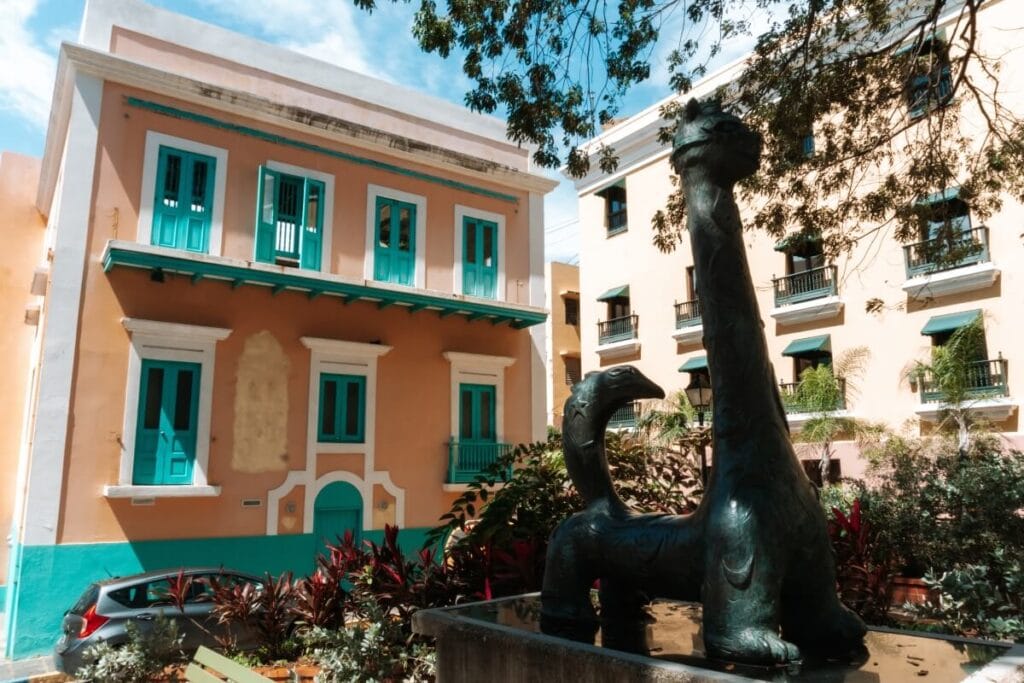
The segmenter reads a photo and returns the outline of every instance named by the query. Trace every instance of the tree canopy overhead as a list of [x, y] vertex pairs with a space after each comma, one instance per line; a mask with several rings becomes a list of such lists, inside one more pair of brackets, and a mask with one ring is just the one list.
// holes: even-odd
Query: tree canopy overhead
[[[470, 109], [506, 113], [510, 140], [537, 145], [534, 162], [547, 167], [565, 166], [568, 175], [583, 177], [595, 158], [603, 172], [615, 171], [617, 160], [614, 148], [585, 146], [616, 115], [628, 89], [650, 78], [655, 45], [667, 30], [675, 46], [668, 57], [669, 87], [684, 96], [706, 72], [708, 62], [729, 42], [748, 34], [755, 44], [744, 69], [715, 96], [764, 134], [766, 144], [761, 169], [742, 189], [756, 210], [752, 224], [776, 236], [794, 230], [823, 235], [828, 252], [844, 251], [887, 225], [894, 225], [896, 238], [908, 242], [920, 239], [922, 224], [955, 222], [948, 211], [920, 199], [958, 187], [957, 199], [982, 220], [998, 208], [1004, 191], [1024, 199], [1024, 123], [1000, 101], [1000, 56], [985, 53], [979, 34], [979, 12], [1006, 0], [473, 0], [420, 0], [413, 31], [422, 49], [448, 57], [454, 50], [463, 56], [463, 69], [474, 85], [464, 98]], [[655, 245], [667, 251], [678, 244], [685, 208], [677, 191], [653, 220]], [[661, 109], [667, 123], [660, 136], [667, 145], [684, 100], [678, 97]], [[749, 11], [754, 4], [769, 20], [754, 34]], [[964, 127], [962, 115], [969, 110], [981, 127]], [[373, 9], [376, 0], [354, 0], [365, 9]]]

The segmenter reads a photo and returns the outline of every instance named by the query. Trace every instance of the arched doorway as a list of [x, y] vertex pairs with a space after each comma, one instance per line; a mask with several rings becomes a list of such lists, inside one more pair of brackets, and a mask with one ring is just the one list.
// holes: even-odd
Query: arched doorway
[[320, 554], [327, 543], [336, 544], [338, 538], [344, 536], [347, 530], [351, 530], [354, 538], [358, 543], [361, 539], [363, 502], [358, 489], [348, 482], [334, 482], [324, 487], [317, 495], [314, 505], [314, 520], [313, 529], [315, 553]]

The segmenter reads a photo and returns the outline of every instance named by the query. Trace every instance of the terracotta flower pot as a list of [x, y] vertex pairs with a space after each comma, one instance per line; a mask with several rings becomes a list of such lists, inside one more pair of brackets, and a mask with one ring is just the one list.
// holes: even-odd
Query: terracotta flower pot
[[320, 666], [311, 664], [297, 664], [292, 669], [297, 678], [300, 683], [311, 683], [314, 681], [315, 677], [320, 671]]
[[254, 672], [273, 681], [287, 682], [293, 680], [290, 668], [279, 666], [260, 666], [252, 668]]
[[893, 578], [891, 583], [892, 591], [892, 605], [897, 606], [907, 603], [918, 605], [926, 604], [930, 598], [937, 597], [927, 586], [922, 579], [908, 577], [898, 576]]

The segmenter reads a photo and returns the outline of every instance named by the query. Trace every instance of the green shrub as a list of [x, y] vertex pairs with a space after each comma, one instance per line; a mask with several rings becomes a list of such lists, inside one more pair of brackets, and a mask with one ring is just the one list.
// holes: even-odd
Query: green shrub
[[329, 630], [316, 627], [309, 630], [303, 637], [305, 647], [320, 664], [321, 670], [316, 679], [317, 683], [361, 683], [375, 681], [433, 681], [435, 673], [435, 650], [421, 638], [408, 633], [402, 621], [385, 612], [376, 600], [364, 599], [358, 609], [362, 619], [339, 630]]
[[929, 572], [923, 580], [937, 596], [924, 605], [911, 607], [916, 616], [940, 620], [945, 628], [959, 634], [1007, 640], [1024, 640], [1024, 566], [1019, 559], [1009, 557], [1004, 551], [993, 553], [991, 565], [963, 564], [941, 573]]
[[182, 640], [175, 622], [161, 615], [151, 622], [151, 629], [143, 633], [135, 623], [127, 622], [126, 629], [129, 640], [123, 645], [113, 646], [103, 641], [87, 648], [84, 654], [85, 665], [79, 668], [76, 674], [77, 678], [86, 683], [142, 683], [150, 680], [168, 665], [183, 660]]

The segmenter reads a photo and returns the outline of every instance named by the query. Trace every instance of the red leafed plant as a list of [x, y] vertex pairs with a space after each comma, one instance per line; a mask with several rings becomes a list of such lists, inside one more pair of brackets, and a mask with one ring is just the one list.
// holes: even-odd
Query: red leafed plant
[[828, 524], [829, 535], [836, 558], [836, 570], [837, 588], [841, 600], [869, 623], [885, 623], [892, 602], [891, 585], [895, 568], [891, 561], [876, 557], [874, 542], [875, 538], [871, 524], [861, 516], [861, 499], [855, 499], [848, 515], [836, 507], [832, 507], [832, 517]]

